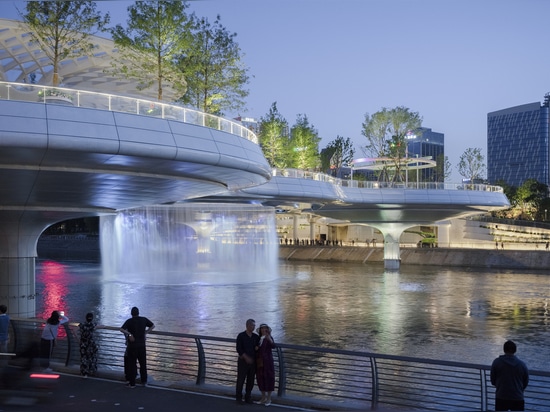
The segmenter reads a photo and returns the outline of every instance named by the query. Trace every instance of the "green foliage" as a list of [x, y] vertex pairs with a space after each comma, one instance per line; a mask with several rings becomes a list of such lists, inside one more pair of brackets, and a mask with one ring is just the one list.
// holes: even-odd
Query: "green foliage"
[[119, 50], [120, 57], [113, 63], [113, 73], [138, 81], [138, 89], [143, 90], [156, 85], [157, 99], [163, 100], [163, 89], [168, 85], [183, 95], [186, 89], [186, 84], [184, 76], [177, 66], [177, 58], [188, 50], [191, 46], [192, 36], [191, 31], [193, 20], [186, 12], [187, 3], [178, 1], [136, 1], [134, 5], [128, 7], [129, 15], [126, 28], [118, 24], [112, 31], [112, 37]]
[[548, 186], [533, 179], [528, 179], [518, 188], [512, 186], [501, 180], [497, 181], [495, 184], [503, 188], [504, 193], [510, 202], [511, 206], [508, 210], [498, 211], [491, 213], [494, 217], [510, 219], [535, 220], [543, 221], [548, 218], [548, 211], [550, 208], [550, 200], [548, 197]]
[[481, 152], [481, 148], [468, 148], [460, 157], [458, 165], [458, 170], [461, 176], [469, 180], [473, 183], [477, 179], [483, 179], [485, 168], [484, 158]]
[[268, 114], [260, 119], [258, 136], [260, 145], [267, 160], [271, 167], [283, 169], [289, 166], [289, 148], [288, 123], [279, 112], [277, 108], [276, 102], [274, 102], [271, 107]]
[[212, 25], [206, 18], [197, 19], [193, 26], [193, 33], [190, 45], [185, 52], [178, 59], [178, 67], [184, 75], [187, 82], [187, 92], [180, 100], [210, 114], [223, 115], [225, 110], [238, 111], [245, 106], [244, 98], [250, 93], [243, 87], [250, 81], [247, 73], [248, 69], [244, 67], [241, 61], [241, 52], [238, 44], [235, 40], [236, 34], [228, 32], [226, 28], [221, 25], [220, 16], [218, 16]]
[[434, 172], [432, 176], [435, 182], [445, 182], [451, 175], [452, 171], [452, 167], [450, 162], [447, 156], [441, 154], [436, 157], [436, 166]]
[[[391, 109], [384, 108], [371, 116], [367, 112], [363, 125], [362, 134], [366, 137], [368, 142], [364, 149], [366, 154], [377, 158], [386, 157], [390, 158], [393, 171], [392, 181], [404, 181], [401, 168], [403, 167], [402, 160], [406, 155], [406, 142], [405, 137], [408, 132], [418, 129], [422, 124], [422, 118], [418, 112], [412, 112], [406, 107], [401, 106]], [[383, 176], [389, 176], [389, 171], [385, 169], [382, 173]]]
[[292, 163], [288, 166], [295, 168], [304, 170], [309, 169], [315, 169], [319, 167], [319, 154], [318, 145], [321, 139], [318, 135], [318, 133], [314, 126], [310, 124], [306, 115], [299, 114], [295, 124], [292, 128], [290, 142], [292, 150]]
[[354, 155], [354, 148], [350, 138], [344, 138], [338, 135], [335, 139], [328, 144], [320, 153], [321, 167], [322, 171], [327, 172], [330, 170], [338, 171], [341, 167], [349, 165], [353, 159]]
[[52, 86], [58, 86], [60, 82], [59, 73], [59, 65], [61, 61], [70, 57], [76, 57], [88, 54], [93, 50], [93, 43], [89, 42], [89, 37], [99, 31], [103, 31], [110, 20], [109, 14], [102, 16], [96, 9], [96, 3], [92, 1], [27, 1], [25, 14], [18, 10], [24, 22], [32, 29], [30, 35], [33, 41], [38, 42], [53, 66]]

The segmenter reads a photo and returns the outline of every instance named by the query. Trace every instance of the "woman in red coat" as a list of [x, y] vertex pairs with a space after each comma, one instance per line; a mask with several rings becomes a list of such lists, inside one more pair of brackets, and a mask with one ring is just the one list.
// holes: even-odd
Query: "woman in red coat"
[[260, 337], [260, 341], [257, 352], [256, 366], [257, 368], [256, 373], [257, 383], [262, 395], [262, 399], [258, 402], [267, 406], [271, 405], [271, 395], [274, 390], [275, 382], [275, 376], [274, 363], [272, 351], [276, 346], [271, 335], [271, 328], [266, 324], [261, 324], [257, 331]]

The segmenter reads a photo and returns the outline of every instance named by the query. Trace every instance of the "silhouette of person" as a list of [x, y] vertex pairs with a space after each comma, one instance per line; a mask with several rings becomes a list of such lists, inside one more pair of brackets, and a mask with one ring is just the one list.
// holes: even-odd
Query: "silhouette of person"
[[94, 333], [97, 328], [101, 328], [93, 321], [93, 313], [87, 313], [85, 322], [79, 324], [79, 333], [80, 337], [79, 346], [81, 358], [80, 371], [82, 376], [86, 377], [95, 374], [97, 370], [97, 355], [99, 348], [95, 340]]
[[127, 338], [127, 344], [128, 378], [129, 382], [127, 386], [130, 388], [135, 388], [137, 371], [137, 367], [136, 360], [140, 365], [140, 374], [141, 384], [146, 386], [148, 377], [147, 375], [146, 356], [146, 334], [152, 331], [155, 327], [154, 323], [145, 317], [139, 316], [139, 310], [136, 306], [131, 309], [132, 318], [125, 321], [120, 330]]
[[45, 370], [47, 372], [51, 372], [50, 364], [50, 360], [58, 333], [59, 326], [70, 321], [63, 313], [65, 312], [53, 311], [47, 320], [41, 335], [40, 351], [41, 365]]
[[255, 332], [254, 334], [255, 322], [252, 318], [246, 321], [246, 330], [238, 334], [236, 341], [236, 350], [238, 354], [237, 376], [236, 389], [236, 399], [237, 403], [242, 403], [242, 391], [246, 380], [245, 395], [244, 403], [253, 403], [251, 397], [251, 393], [254, 386], [254, 381], [256, 369], [255, 359], [256, 357], [256, 352], [260, 338]]
[[267, 406], [271, 405], [271, 395], [274, 390], [275, 384], [275, 372], [274, 361], [272, 351], [276, 346], [271, 335], [271, 328], [266, 324], [261, 324], [257, 331], [260, 338], [257, 352], [256, 371], [256, 376], [258, 387], [262, 394], [262, 399], [257, 403]]
[[495, 398], [495, 411], [524, 411], [525, 406], [524, 397], [524, 392], [529, 382], [529, 376], [528, 369], [524, 362], [515, 356], [517, 348], [513, 341], [508, 340], [503, 344], [504, 355], [501, 355], [493, 361], [490, 373], [491, 384], [496, 387]]
[[[4, 353], [8, 353], [9, 333], [10, 318], [7, 312], [7, 306], [3, 304], [0, 307], [0, 352]], [[3, 355], [0, 359], [0, 366], [6, 366], [8, 363], [8, 358]]]

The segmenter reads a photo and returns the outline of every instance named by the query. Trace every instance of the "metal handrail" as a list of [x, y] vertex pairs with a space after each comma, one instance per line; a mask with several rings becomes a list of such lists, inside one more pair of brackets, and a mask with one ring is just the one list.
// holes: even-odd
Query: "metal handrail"
[[438, 182], [412, 182], [404, 183], [369, 181], [347, 180], [338, 178], [321, 173], [298, 169], [272, 169], [272, 175], [275, 176], [313, 180], [330, 183], [339, 186], [353, 188], [378, 189], [394, 188], [397, 189], [422, 190], [458, 190], [485, 191], [503, 193], [503, 188], [499, 186], [488, 185], [484, 184], [457, 184]]
[[32, 84], [0, 81], [0, 99], [22, 101], [37, 102], [68, 105], [77, 107], [97, 109], [155, 117], [187, 123], [223, 131], [246, 139], [258, 144], [258, 139], [255, 133], [238, 122], [188, 108], [172, 103], [166, 103], [133, 97], [59, 87], [55, 87]]
[[[491, 366], [456, 362], [388, 355], [365, 352], [277, 343], [277, 349], [274, 353], [278, 398], [310, 405], [328, 405], [375, 409], [381, 405], [389, 405], [426, 410], [470, 411], [475, 410], [485, 411], [494, 409], [494, 388], [490, 385], [489, 372]], [[148, 335], [148, 372], [155, 381], [164, 381], [173, 385], [183, 382], [196, 386], [198, 390], [206, 385], [214, 386], [233, 397], [236, 374], [235, 339], [189, 334], [154, 331]], [[119, 372], [122, 380], [124, 346], [125, 342], [117, 327], [106, 326], [96, 330], [96, 340], [100, 347], [98, 362], [100, 370]], [[59, 336], [52, 361], [71, 367], [77, 367], [80, 361], [78, 347], [78, 323], [64, 324], [64, 335]], [[526, 410], [544, 410], [550, 403], [550, 372], [531, 370], [530, 382], [526, 392]], [[11, 339], [9, 351], [19, 353], [39, 339], [43, 321], [35, 319], [11, 319], [11, 332], [17, 339]]]

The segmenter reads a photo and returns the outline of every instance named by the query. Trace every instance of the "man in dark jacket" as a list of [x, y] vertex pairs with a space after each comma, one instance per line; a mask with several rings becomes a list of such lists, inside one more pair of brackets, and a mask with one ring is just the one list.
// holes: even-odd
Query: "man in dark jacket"
[[127, 338], [127, 348], [128, 374], [127, 378], [129, 379], [128, 387], [135, 388], [137, 370], [136, 361], [139, 361], [140, 367], [140, 374], [141, 382], [145, 387], [147, 384], [146, 351], [146, 334], [152, 331], [155, 326], [148, 318], [139, 316], [139, 309], [134, 306], [131, 310], [132, 318], [125, 321], [120, 330]]
[[524, 411], [525, 406], [524, 399], [524, 391], [528, 385], [529, 379], [528, 369], [524, 362], [515, 356], [517, 348], [515, 343], [511, 341], [506, 341], [503, 348], [504, 354], [495, 359], [492, 363], [490, 375], [492, 385], [496, 387], [495, 398], [495, 411]]
[[236, 348], [238, 355], [238, 360], [236, 392], [236, 400], [238, 403], [242, 403], [242, 391], [245, 380], [246, 380], [245, 394], [245, 403], [252, 403], [251, 394], [253, 388], [256, 369], [255, 359], [256, 357], [256, 352], [259, 342], [259, 336], [254, 332], [255, 322], [252, 318], [246, 321], [246, 330], [242, 332], [237, 336], [236, 343]]

